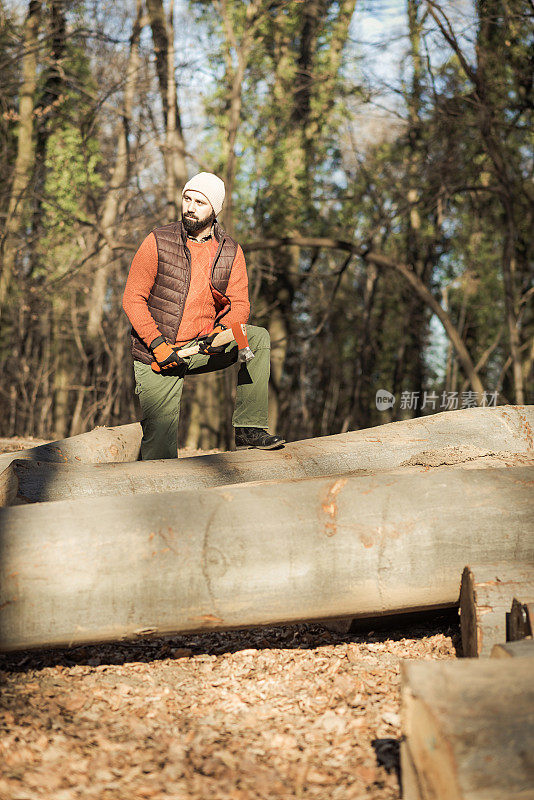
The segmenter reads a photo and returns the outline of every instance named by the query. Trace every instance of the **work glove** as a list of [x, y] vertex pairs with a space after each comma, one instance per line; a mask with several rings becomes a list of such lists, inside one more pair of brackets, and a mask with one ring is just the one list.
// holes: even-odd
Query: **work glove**
[[159, 336], [151, 342], [150, 347], [158, 366], [162, 370], [174, 369], [185, 364], [185, 361], [179, 356], [177, 354], [173, 347], [165, 340], [163, 336]]
[[219, 334], [228, 328], [224, 325], [220, 323], [209, 333], [198, 337], [196, 341], [199, 347], [199, 353], [211, 355], [214, 354], [218, 354], [224, 352], [227, 344], [212, 346], [213, 339]]

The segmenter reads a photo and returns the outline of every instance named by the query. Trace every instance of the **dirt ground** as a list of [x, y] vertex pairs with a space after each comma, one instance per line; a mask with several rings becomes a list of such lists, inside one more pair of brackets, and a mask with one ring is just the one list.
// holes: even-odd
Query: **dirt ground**
[[320, 800], [396, 800], [401, 797], [399, 778], [400, 709], [399, 676], [401, 659], [455, 659], [461, 638], [455, 610], [428, 615], [424, 620], [386, 622], [343, 635], [312, 623], [44, 651], [26, 652], [0, 656], [0, 800], [144, 800], [240, 800], [306, 798]]

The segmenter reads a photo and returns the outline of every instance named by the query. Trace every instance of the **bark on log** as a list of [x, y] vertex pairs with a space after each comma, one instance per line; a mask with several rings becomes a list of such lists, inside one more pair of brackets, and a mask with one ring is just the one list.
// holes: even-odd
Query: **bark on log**
[[494, 645], [509, 639], [508, 622], [510, 607], [514, 596], [520, 594], [527, 597], [534, 596], [534, 566], [512, 563], [485, 564], [465, 568], [462, 575], [460, 598], [460, 611], [463, 655], [468, 657], [489, 656]]
[[[491, 658], [509, 658], [526, 657], [534, 660], [534, 640], [531, 638], [527, 638], [522, 640], [497, 644], [493, 647], [491, 654]], [[534, 664], [531, 663], [531, 670], [534, 675]]]
[[362, 474], [400, 467], [431, 467], [459, 464], [472, 468], [484, 463], [489, 465], [533, 463], [534, 451], [530, 425], [534, 425], [534, 406], [517, 407], [505, 406], [494, 408], [476, 408], [442, 413], [413, 420], [396, 422], [364, 430], [290, 443], [278, 451], [244, 451], [168, 460], [70, 468], [65, 466], [32, 463], [16, 464], [0, 477], [0, 505], [56, 500], [94, 495], [147, 493], [173, 491], [263, 480], [284, 480], [331, 475]]
[[139, 455], [142, 432], [140, 423], [131, 424], [113, 427], [98, 427], [88, 432], [25, 450], [0, 455], [0, 471], [4, 470], [15, 460], [28, 460], [66, 464], [100, 463], [136, 461]]
[[404, 800], [534, 800], [534, 683], [532, 679], [532, 662], [526, 659], [517, 659], [511, 662], [492, 660], [473, 662], [465, 661], [425, 663], [404, 663], [401, 668], [401, 697], [404, 740], [401, 745], [401, 766]]
[[529, 482], [534, 478], [534, 467], [484, 470], [452, 470], [421, 475], [390, 474], [227, 486], [207, 490], [127, 497], [105, 497], [0, 509], [0, 649], [9, 650], [40, 646], [112, 640], [139, 635], [235, 627], [344, 616], [363, 616], [452, 605], [459, 600], [459, 577], [466, 560], [478, 563], [506, 558], [534, 564], [534, 513]]
[[524, 595], [521, 601], [514, 597], [509, 617], [509, 633], [508, 640], [515, 641], [534, 635], [534, 591], [531, 591], [526, 603]]

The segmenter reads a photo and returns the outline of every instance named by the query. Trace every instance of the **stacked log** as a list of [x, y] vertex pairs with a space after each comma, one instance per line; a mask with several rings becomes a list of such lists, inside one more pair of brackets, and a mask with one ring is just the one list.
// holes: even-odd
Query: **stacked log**
[[441, 413], [427, 417], [392, 423], [364, 430], [290, 443], [278, 451], [243, 451], [169, 460], [115, 464], [70, 464], [43, 463], [36, 454], [31, 461], [14, 461], [10, 469], [0, 475], [0, 505], [59, 500], [79, 497], [166, 492], [267, 480], [283, 481], [322, 476], [362, 475], [393, 469], [425, 471], [455, 465], [464, 469], [534, 464], [534, 452], [530, 426], [534, 424], [534, 407], [508, 406], [493, 408], [479, 408]]
[[402, 675], [403, 742], [401, 747], [404, 800], [534, 800], [534, 692], [531, 681], [534, 640], [506, 643], [506, 614], [511, 601], [518, 635], [526, 636], [534, 572], [533, 439], [534, 408], [517, 406], [457, 411], [289, 445], [277, 452], [250, 451], [136, 464], [141, 436], [139, 424], [105, 429], [0, 458], [0, 502], [27, 504], [0, 510], [0, 651], [317, 619], [352, 618], [457, 606], [461, 569], [469, 562], [462, 581], [462, 634], [466, 655], [493, 655], [488, 660], [405, 664]]
[[142, 432], [139, 422], [126, 425], [113, 427], [98, 427], [89, 432], [24, 450], [0, 455], [0, 471], [5, 470], [15, 459], [78, 465], [88, 463], [131, 462], [136, 461], [139, 455]]
[[528, 599], [534, 599], [534, 565], [509, 562], [498, 564], [484, 564], [465, 568], [462, 575], [460, 598], [460, 609], [463, 655], [468, 657], [489, 656], [494, 645], [511, 638], [509, 629], [510, 609], [515, 595], [520, 595]]
[[534, 686], [532, 679], [533, 661], [527, 658], [517, 658], [510, 661], [497, 660], [423, 663], [403, 663], [401, 687], [403, 738], [401, 746], [401, 767], [404, 800], [530, 800], [534, 797]]
[[409, 611], [457, 604], [459, 576], [465, 563], [494, 563], [498, 558], [534, 564], [534, 510], [531, 499], [532, 467], [461, 470], [454, 467], [424, 474], [386, 473], [360, 477], [349, 476], [227, 486], [209, 489], [126, 497], [101, 497], [0, 509], [0, 648], [7, 650], [50, 645], [113, 640], [128, 637], [346, 616], [370, 616], [388, 611]]

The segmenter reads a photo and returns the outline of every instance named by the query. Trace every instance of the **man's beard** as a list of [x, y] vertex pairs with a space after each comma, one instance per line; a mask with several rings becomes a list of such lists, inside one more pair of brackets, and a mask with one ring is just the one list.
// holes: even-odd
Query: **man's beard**
[[203, 220], [201, 220], [185, 217], [187, 216], [182, 216], [182, 222], [186, 231], [190, 235], [195, 235], [200, 231], [212, 225], [216, 215], [212, 212], [209, 217]]

